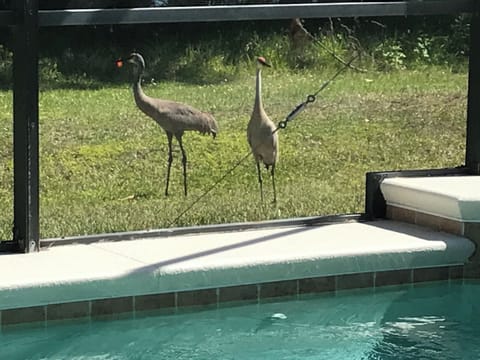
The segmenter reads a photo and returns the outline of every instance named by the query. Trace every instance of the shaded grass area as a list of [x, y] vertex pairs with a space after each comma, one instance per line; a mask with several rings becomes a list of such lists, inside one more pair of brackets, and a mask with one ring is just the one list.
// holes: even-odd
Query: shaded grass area
[[[112, 64], [115, 59], [136, 50], [143, 54], [147, 60], [147, 78], [165, 81], [175, 81], [198, 85], [219, 83], [236, 79], [257, 56], [262, 55], [274, 61], [276, 68], [285, 71], [321, 70], [335, 62], [331, 54], [348, 59], [354, 52], [361, 55], [361, 68], [384, 71], [417, 68], [423, 64], [451, 67], [461, 72], [469, 52], [469, 34], [471, 15], [463, 14], [454, 16], [426, 16], [338, 19], [305, 19], [304, 26], [311, 36], [306, 38], [292, 31], [291, 20], [213, 22], [93, 26], [41, 27], [39, 33], [39, 48], [40, 78], [45, 88], [99, 89], [107, 82], [117, 84], [127, 81], [128, 76], [117, 74]], [[0, 32], [0, 89], [8, 89], [12, 82], [13, 38], [10, 30]]]
[[[444, 67], [427, 66], [412, 70], [359, 73], [347, 71], [329, 86], [318, 99], [280, 133], [280, 160], [276, 172], [278, 205], [271, 204], [272, 195], [268, 173], [264, 172], [265, 203], [261, 203], [253, 158], [249, 158], [190, 211], [172, 223], [183, 211], [249, 151], [246, 139], [246, 127], [253, 104], [254, 90], [254, 67], [234, 79], [208, 85], [197, 85], [166, 81], [144, 85], [144, 91], [150, 95], [185, 102], [214, 114], [220, 124], [220, 133], [216, 140], [193, 133], [185, 133], [184, 142], [188, 157], [189, 196], [183, 197], [180, 151], [176, 143], [171, 178], [171, 197], [164, 197], [167, 145], [166, 137], [161, 129], [135, 107], [130, 87], [126, 85], [112, 85], [89, 89], [51, 89], [40, 93], [41, 187], [41, 238], [177, 226], [250, 221], [316, 215], [363, 212], [365, 173], [369, 171], [451, 167], [464, 163], [465, 143], [466, 76], [465, 72], [455, 73]], [[271, 118], [277, 123], [336, 71], [333, 67], [322, 70], [286, 71], [264, 71], [264, 106]], [[9, 239], [11, 235], [12, 207], [12, 156], [11, 91], [0, 91], [0, 239]]]

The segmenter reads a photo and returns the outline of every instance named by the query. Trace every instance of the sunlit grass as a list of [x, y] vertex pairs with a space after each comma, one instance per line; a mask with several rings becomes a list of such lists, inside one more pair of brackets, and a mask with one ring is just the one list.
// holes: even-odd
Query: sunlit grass
[[[359, 73], [347, 71], [339, 77], [300, 115], [280, 133], [280, 160], [276, 172], [278, 205], [270, 204], [272, 196], [268, 172], [264, 172], [265, 203], [261, 203], [253, 158], [249, 158], [182, 217], [177, 216], [208, 189], [248, 152], [246, 129], [254, 98], [254, 70], [214, 84], [200, 85], [161, 81], [144, 87], [145, 92], [153, 96], [182, 101], [214, 114], [221, 126], [217, 140], [194, 133], [185, 133], [184, 142], [188, 156], [189, 196], [183, 197], [180, 153], [176, 143], [171, 178], [171, 196], [164, 197], [167, 144], [164, 132], [136, 108], [128, 85], [107, 86], [89, 90], [43, 90], [40, 95], [41, 185], [41, 234], [42, 238], [177, 226], [250, 221], [316, 215], [363, 212], [365, 173], [369, 171], [449, 167], [464, 164], [465, 146], [466, 73], [453, 73], [446, 68], [430, 66], [419, 70]], [[272, 119], [277, 123], [336, 71], [332, 70], [294, 72], [283, 69], [264, 71], [264, 106]], [[0, 239], [11, 238], [12, 212], [12, 92], [2, 91], [0, 98]]]

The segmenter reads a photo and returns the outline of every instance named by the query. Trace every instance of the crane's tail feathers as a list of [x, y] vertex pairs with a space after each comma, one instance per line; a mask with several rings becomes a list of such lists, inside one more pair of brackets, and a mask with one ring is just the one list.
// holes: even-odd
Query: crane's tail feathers
[[213, 115], [207, 113], [208, 117], [208, 119], [209, 131], [213, 138], [215, 139], [217, 135], [218, 131], [218, 124], [216, 120]]

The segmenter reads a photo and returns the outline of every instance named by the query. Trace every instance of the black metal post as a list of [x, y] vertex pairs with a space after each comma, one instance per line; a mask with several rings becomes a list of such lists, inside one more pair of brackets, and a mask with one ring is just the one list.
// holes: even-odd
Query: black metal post
[[39, 247], [39, 137], [38, 126], [39, 122], [38, 103], [38, 0], [16, 0], [14, 4], [15, 27], [14, 25], [13, 86], [13, 121], [14, 137], [13, 141], [14, 155], [14, 216], [13, 239], [18, 244], [18, 250], [24, 252], [38, 251]]
[[469, 65], [468, 88], [467, 126], [466, 143], [466, 166], [470, 169], [473, 174], [480, 175], [480, 64], [480, 17], [478, 9], [478, 1], [476, 13], [472, 16], [472, 20], [470, 32], [470, 48]]

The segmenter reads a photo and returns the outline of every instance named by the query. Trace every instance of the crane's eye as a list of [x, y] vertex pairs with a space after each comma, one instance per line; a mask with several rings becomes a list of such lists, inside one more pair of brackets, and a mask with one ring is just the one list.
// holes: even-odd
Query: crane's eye
[[123, 60], [121, 59], [117, 59], [115, 63], [117, 68], [121, 68], [123, 65]]

